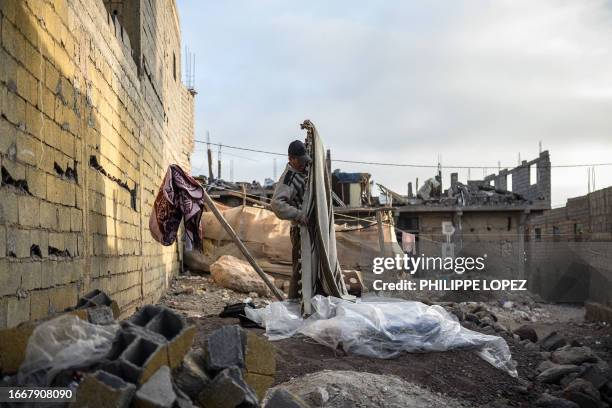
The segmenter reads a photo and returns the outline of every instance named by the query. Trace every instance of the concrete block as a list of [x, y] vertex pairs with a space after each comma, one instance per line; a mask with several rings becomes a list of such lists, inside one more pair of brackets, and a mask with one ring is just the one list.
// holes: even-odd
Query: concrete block
[[307, 408], [310, 406], [299, 397], [293, 394], [286, 389], [281, 387], [274, 390], [270, 395], [265, 403], [264, 408]]
[[[13, 263], [8, 261], [7, 259], [0, 259], [0, 296], [11, 295], [15, 295], [21, 283], [21, 276], [13, 272]], [[0, 320], [0, 327], [6, 326], [6, 322], [4, 325]], [[6, 298], [5, 301], [9, 301]]]
[[[6, 255], [6, 227], [2, 225], [0, 225], [0, 259], [5, 257]], [[2, 273], [1, 269], [0, 273]]]
[[114, 319], [118, 319], [120, 314], [119, 305], [104, 292], [98, 289], [94, 289], [94, 290], [86, 294], [79, 299], [76, 306], [77, 309], [87, 308], [99, 306], [108, 306], [111, 310], [113, 314]]
[[130, 321], [134, 324], [144, 328], [149, 331], [163, 336], [168, 346], [168, 364], [173, 368], [179, 367], [185, 355], [191, 347], [195, 333], [195, 327], [187, 325], [185, 319], [177, 313], [167, 308], [158, 306], [146, 305], [137, 312]]
[[25, 356], [28, 340], [36, 326], [36, 323], [32, 322], [26, 322], [16, 327], [0, 330], [0, 371], [5, 374], [15, 374], [26, 357]]
[[42, 171], [34, 167], [28, 167], [26, 170], [26, 179], [30, 193], [36, 197], [43, 199], [47, 198], [46, 197], [46, 174]]
[[126, 382], [121, 378], [107, 372], [99, 370], [91, 374], [86, 375], [79, 387], [76, 393], [77, 398], [74, 405], [78, 407], [124, 408], [128, 408], [132, 401], [136, 389], [135, 385]]
[[274, 383], [274, 376], [264, 375], [248, 372], [243, 373], [244, 380], [251, 388], [256, 394], [258, 399], [261, 400], [265, 396], [266, 392]]
[[36, 227], [40, 226], [40, 202], [37, 198], [30, 196], [23, 195], [18, 197], [19, 224], [23, 226]]
[[217, 374], [213, 380], [199, 395], [197, 402], [205, 408], [239, 407], [259, 407], [257, 397], [253, 391], [243, 380], [241, 370], [235, 366], [224, 370]]
[[40, 224], [42, 228], [57, 230], [59, 225], [57, 205], [43, 201], [40, 204]]
[[7, 230], [7, 242], [6, 246], [7, 252], [7, 256], [12, 257], [22, 258], [26, 258], [30, 256], [30, 249], [31, 245], [30, 238], [30, 234], [28, 230], [21, 230], [10, 226]]
[[276, 358], [274, 346], [266, 339], [257, 335], [256, 333], [249, 331], [246, 336], [245, 361], [245, 367], [248, 372], [272, 376], [274, 376], [276, 371]]
[[7, 225], [8, 224], [18, 224], [18, 196], [14, 193], [5, 189], [2, 190], [3, 199], [0, 202], [0, 223]]
[[172, 408], [177, 398], [173, 388], [169, 366], [163, 366], [136, 392], [134, 404], [135, 408]]
[[206, 367], [208, 371], [215, 373], [230, 367], [238, 367], [245, 368], [244, 349], [245, 335], [243, 330], [236, 324], [231, 326], [225, 326], [212, 333], [206, 341], [206, 347], [205, 351], [206, 359]]
[[173, 377], [178, 388], [186, 394], [193, 400], [195, 400], [201, 391], [203, 389], [210, 383], [210, 379], [204, 370], [205, 364], [204, 358], [205, 359], [203, 350], [197, 349], [189, 352], [185, 357], [181, 365], [176, 371]]
[[33, 291], [29, 293], [30, 305], [30, 318], [34, 320], [46, 318], [50, 313], [50, 303], [49, 294], [47, 290], [40, 290], [38, 291]]

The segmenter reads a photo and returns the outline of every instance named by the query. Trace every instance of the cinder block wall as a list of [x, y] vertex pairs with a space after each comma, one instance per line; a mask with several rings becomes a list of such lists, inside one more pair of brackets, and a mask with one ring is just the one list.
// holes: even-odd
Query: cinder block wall
[[129, 31], [139, 33], [135, 49], [131, 44], [129, 35], [101, 0], [0, 0], [0, 165], [2, 169], [2, 184], [0, 188], [0, 327], [10, 327], [27, 320], [41, 318], [75, 304], [79, 295], [97, 287], [105, 291], [118, 302], [124, 314], [129, 314], [140, 304], [157, 300], [180, 267], [180, 244], [165, 248], [152, 240], [147, 226], [154, 198], [168, 164], [177, 163], [189, 170], [190, 155], [193, 149], [193, 96], [182, 84], [180, 78], [181, 44], [175, 1], [135, 1], [140, 16]]

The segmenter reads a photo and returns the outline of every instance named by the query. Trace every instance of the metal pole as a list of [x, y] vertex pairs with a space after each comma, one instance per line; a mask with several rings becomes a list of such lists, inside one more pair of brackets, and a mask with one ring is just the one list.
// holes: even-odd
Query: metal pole
[[214, 202], [207, 193], [208, 192], [204, 191], [203, 198], [209, 208], [240, 250], [247, 260], [269, 288], [278, 300], [284, 300], [283, 294], [272, 283], [264, 272], [259, 266], [247, 248], [237, 235], [231, 226], [226, 220], [217, 208]]

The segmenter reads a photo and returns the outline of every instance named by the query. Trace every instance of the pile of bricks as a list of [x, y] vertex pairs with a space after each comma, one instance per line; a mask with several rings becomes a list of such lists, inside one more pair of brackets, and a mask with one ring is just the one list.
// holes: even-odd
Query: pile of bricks
[[[109, 351], [103, 358], [88, 365], [66, 369], [56, 375], [51, 385], [76, 388], [76, 406], [132, 407], [189, 407], [198, 406], [211, 408], [230, 407], [258, 407], [274, 381], [276, 362], [274, 347], [265, 339], [236, 325], [223, 327], [211, 333], [201, 348], [191, 348], [197, 330], [172, 309], [163, 306], [147, 305], [140, 309], [129, 319], [121, 321]], [[28, 341], [38, 324], [49, 319], [25, 323], [13, 329], [0, 330], [0, 375], [15, 375], [25, 358]], [[102, 291], [95, 290], [80, 298], [76, 306], [67, 309], [61, 314], [72, 314], [89, 323], [100, 325], [117, 324], [118, 304]], [[266, 408], [286, 406], [293, 396], [275, 392], [267, 398]], [[10, 384], [16, 385], [17, 376], [13, 376]]]

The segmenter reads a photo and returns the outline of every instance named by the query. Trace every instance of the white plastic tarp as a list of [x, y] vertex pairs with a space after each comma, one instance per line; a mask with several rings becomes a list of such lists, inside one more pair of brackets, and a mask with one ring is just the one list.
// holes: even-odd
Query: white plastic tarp
[[261, 309], [245, 309], [248, 318], [266, 328], [266, 334], [270, 340], [278, 340], [290, 337], [298, 333], [310, 337], [319, 343], [335, 349], [340, 345], [348, 353], [380, 358], [392, 358], [403, 352], [420, 352], [443, 351], [455, 349], [472, 349], [487, 362], [517, 378], [517, 372], [508, 345], [501, 337], [483, 334], [463, 328], [456, 317], [438, 305], [429, 306], [419, 302], [373, 296], [361, 298], [354, 302], [318, 295], [312, 298], [314, 313], [306, 319], [301, 318], [299, 303], [289, 301], [275, 302]]

